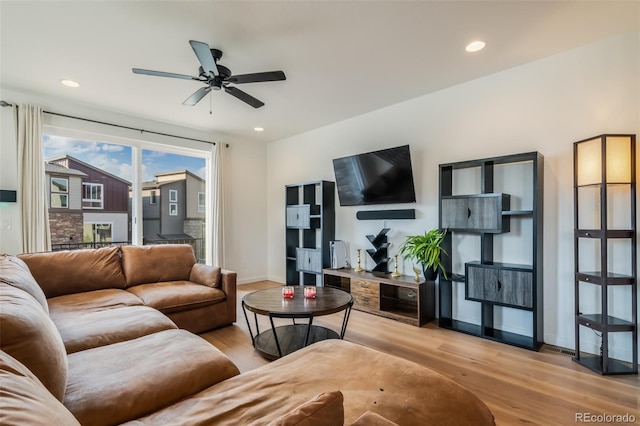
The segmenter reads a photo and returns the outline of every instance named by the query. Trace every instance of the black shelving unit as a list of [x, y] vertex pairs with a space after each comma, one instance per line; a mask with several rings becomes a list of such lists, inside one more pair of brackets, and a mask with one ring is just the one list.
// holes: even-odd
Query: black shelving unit
[[322, 269], [330, 267], [330, 254], [329, 241], [335, 240], [335, 182], [321, 180], [285, 186], [285, 212], [286, 235], [285, 239], [286, 249], [286, 284], [291, 285], [321, 285]]
[[[574, 214], [575, 316], [576, 362], [602, 375], [638, 374], [637, 278], [635, 135], [604, 134], [574, 143]], [[590, 330], [598, 336], [599, 344], [593, 345]], [[620, 356], [624, 351], [629, 355], [625, 358]], [[611, 344], [618, 340], [617, 349]]]
[[[538, 350], [543, 343], [543, 198], [544, 156], [537, 152], [532, 152], [498, 157], [444, 164], [439, 165], [439, 228], [447, 232], [442, 246], [449, 255], [441, 258], [448, 277], [440, 275], [439, 296], [439, 326], [446, 328], [532, 350]], [[531, 204], [521, 209], [517, 195], [495, 192], [497, 173], [508, 173], [507, 169], [514, 166], [529, 172], [527, 177], [513, 177], [528, 185], [525, 189]], [[518, 230], [525, 251], [530, 252], [530, 263], [521, 264], [505, 263], [495, 253], [494, 246], [514, 229]], [[501, 329], [495, 318], [501, 309], [515, 309], [532, 316], [531, 329], [521, 334]], [[458, 238], [454, 238], [454, 234], [470, 235], [479, 237], [478, 258], [464, 262], [464, 272], [454, 269], [454, 257], [460, 252]], [[478, 318], [461, 320], [454, 310], [454, 299], [458, 292], [464, 292], [465, 300], [480, 305]], [[471, 170], [477, 173], [468, 173], [462, 180], [468, 180], [475, 175], [479, 181], [479, 191], [471, 193], [458, 193], [457, 176]], [[528, 221], [530, 227], [525, 230], [522, 220]]]

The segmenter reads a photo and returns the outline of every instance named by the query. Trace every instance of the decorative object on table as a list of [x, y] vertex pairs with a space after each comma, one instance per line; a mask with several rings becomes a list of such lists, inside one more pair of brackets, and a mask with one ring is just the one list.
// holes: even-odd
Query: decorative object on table
[[356, 272], [361, 272], [365, 270], [361, 267], [361, 249], [357, 249], [357, 265], [355, 269], [353, 270]]
[[448, 276], [441, 262], [441, 254], [447, 255], [447, 253], [442, 247], [442, 243], [446, 235], [446, 230], [441, 231], [436, 228], [419, 235], [408, 236], [404, 243], [400, 246], [400, 254], [403, 254], [405, 259], [409, 258], [414, 260], [422, 266], [424, 275], [426, 280], [431, 281], [436, 279], [439, 271], [441, 271], [445, 280]]
[[317, 291], [316, 286], [305, 286], [304, 289], [304, 297], [307, 299], [315, 299]]
[[374, 249], [367, 249], [367, 252], [372, 259], [375, 265], [370, 272], [377, 272], [388, 273], [388, 263], [389, 259], [387, 250], [390, 244], [388, 241], [387, 234], [390, 229], [388, 228], [384, 228], [376, 235], [367, 235], [366, 237], [374, 247]]
[[419, 267], [413, 266], [413, 270], [415, 274], [414, 282], [420, 282], [420, 273], [421, 271]]
[[290, 299], [294, 298], [295, 290], [293, 286], [284, 286], [282, 289], [282, 294], [283, 298]]
[[400, 276], [403, 275], [399, 272], [398, 267], [398, 255], [397, 253], [394, 257], [394, 270], [391, 276], [395, 278]]
[[[574, 215], [575, 227], [574, 238], [575, 260], [574, 270], [575, 312], [575, 354], [574, 361], [602, 375], [625, 374], [638, 374], [638, 336], [637, 313], [638, 288], [637, 283], [636, 204], [636, 165], [635, 134], [604, 134], [574, 143]], [[602, 247], [599, 257], [594, 259], [592, 247]]]

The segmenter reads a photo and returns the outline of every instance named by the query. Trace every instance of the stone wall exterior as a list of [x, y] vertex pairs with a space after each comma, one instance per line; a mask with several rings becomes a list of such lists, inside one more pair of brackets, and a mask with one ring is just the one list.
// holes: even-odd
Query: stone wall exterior
[[200, 219], [185, 219], [183, 225], [184, 232], [194, 238], [204, 238], [204, 221]]
[[49, 212], [49, 219], [51, 239], [52, 244], [82, 243], [83, 239], [83, 215], [82, 211], [74, 212]]
[[196, 239], [193, 245], [196, 257], [199, 261], [203, 261], [205, 257], [204, 242], [204, 227], [205, 221], [201, 219], [185, 219], [183, 223], [183, 232], [187, 234]]

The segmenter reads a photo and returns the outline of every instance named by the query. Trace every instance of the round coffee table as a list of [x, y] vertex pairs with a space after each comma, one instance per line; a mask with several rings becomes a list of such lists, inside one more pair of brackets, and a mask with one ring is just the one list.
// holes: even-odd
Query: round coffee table
[[[250, 293], [242, 298], [242, 307], [254, 348], [260, 352], [263, 357], [272, 360], [288, 354], [320, 340], [336, 338], [342, 339], [345, 333], [353, 301], [352, 295], [339, 289], [324, 287], [317, 287], [316, 297], [312, 299], [306, 299], [303, 294], [304, 286], [295, 286], [293, 299], [287, 299], [282, 296], [282, 287], [271, 288]], [[345, 311], [340, 333], [322, 326], [316, 326], [312, 324], [314, 317], [336, 313]], [[271, 329], [261, 332], [258, 325], [257, 315], [264, 315], [269, 317]], [[293, 319], [293, 325], [275, 326], [273, 318], [284, 318]], [[247, 310], [254, 312], [255, 336], [250, 323]], [[307, 323], [296, 324], [296, 319], [307, 319]]]

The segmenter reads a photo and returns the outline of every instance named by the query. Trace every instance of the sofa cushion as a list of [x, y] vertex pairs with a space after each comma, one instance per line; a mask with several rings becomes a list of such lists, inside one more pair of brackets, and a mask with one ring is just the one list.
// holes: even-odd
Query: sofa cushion
[[28, 266], [34, 278], [42, 288], [47, 298], [68, 294], [101, 289], [114, 288], [125, 288], [125, 279], [122, 272], [119, 249], [117, 246], [97, 249], [75, 250], [18, 255]]
[[48, 313], [48, 306], [46, 298], [41, 288], [35, 280], [26, 264], [18, 257], [6, 255], [0, 255], [0, 282], [19, 288], [28, 293], [42, 306], [44, 310]]
[[343, 395], [340, 391], [332, 391], [334, 392], [323, 393], [317, 396], [310, 401], [303, 404], [291, 412], [284, 415], [270, 423], [269, 426], [342, 426], [344, 422]]
[[[167, 330], [132, 340], [69, 354], [69, 378], [64, 404], [82, 424], [100, 425], [115, 424], [140, 417], [192, 395], [214, 384], [239, 374], [237, 367], [221, 352], [203, 339], [184, 330]], [[236, 395], [227, 395], [232, 401]]]
[[126, 290], [114, 289], [107, 289], [103, 290], [96, 290], [87, 292], [64, 295], [48, 299], [49, 310], [51, 315], [68, 312], [74, 312], [90, 310], [102, 310], [128, 306], [143, 306], [142, 300]]
[[167, 317], [155, 309], [144, 306], [124, 306], [99, 310], [93, 309], [52, 313], [51, 318], [59, 331], [65, 346], [67, 353], [71, 353], [133, 339], [164, 330], [177, 329], [176, 325]]
[[26, 367], [4, 352], [0, 350], [0, 424], [8, 426], [20, 426], [24, 425], [37, 426], [53, 425], [60, 426], [80, 426], [78, 422], [70, 412], [43, 385]]
[[30, 369], [54, 396], [60, 400], [64, 397], [68, 369], [66, 352], [61, 338], [54, 324], [39, 303], [27, 292], [7, 284], [0, 283], [0, 349], [7, 353]]
[[434, 371], [409, 361], [342, 340], [332, 339], [316, 343], [263, 366], [217, 384], [188, 399], [144, 417], [130, 424], [170, 424], [179, 417], [181, 424], [213, 424], [217, 426], [253, 424], [266, 424], [289, 412], [314, 396], [329, 389], [339, 389], [344, 396], [345, 424], [350, 424], [365, 411], [371, 410], [400, 425], [412, 425], [417, 424], [447, 426], [472, 425], [494, 425], [493, 416], [484, 403], [468, 390]]
[[172, 281], [189, 280], [191, 270], [196, 261], [193, 249], [190, 245], [172, 244], [161, 245], [135, 246], [122, 246], [122, 266], [126, 280], [126, 286], [128, 287], [140, 284], [168, 281]]
[[194, 264], [190, 273], [189, 281], [204, 285], [211, 287], [220, 287], [220, 282], [221, 268], [208, 265], [200, 264]]
[[222, 290], [186, 281], [173, 281], [171, 282], [162, 282], [151, 284], [143, 284], [128, 288], [128, 290], [143, 301], [145, 305], [157, 309], [166, 314], [190, 309], [189, 310], [222, 302], [225, 300], [225, 294]]

